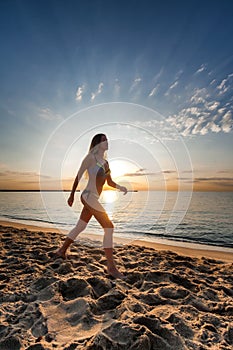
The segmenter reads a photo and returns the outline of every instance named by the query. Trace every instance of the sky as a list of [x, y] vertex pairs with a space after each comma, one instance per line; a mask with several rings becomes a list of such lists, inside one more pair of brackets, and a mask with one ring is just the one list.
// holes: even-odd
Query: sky
[[10, 0], [0, 2], [0, 37], [1, 43], [0, 86], [0, 189], [39, 189], [41, 183], [48, 189], [70, 188], [82, 159], [87, 152], [91, 138], [98, 132], [105, 132], [109, 139], [108, 159], [112, 168], [112, 176], [133, 189], [177, 190], [181, 189], [233, 191], [232, 132], [233, 94], [233, 4], [232, 0], [148, 1], [123, 1], [35, 0]]

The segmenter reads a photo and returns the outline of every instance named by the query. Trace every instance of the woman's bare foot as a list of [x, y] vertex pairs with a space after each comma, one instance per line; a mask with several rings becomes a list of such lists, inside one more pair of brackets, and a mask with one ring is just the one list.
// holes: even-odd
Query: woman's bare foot
[[117, 279], [124, 279], [126, 276], [121, 273], [117, 268], [113, 267], [111, 268], [107, 268], [108, 274]]
[[59, 250], [58, 250], [54, 253], [54, 257], [59, 258], [63, 258], [61, 259], [66, 260], [67, 259], [67, 255], [64, 253], [63, 253]]

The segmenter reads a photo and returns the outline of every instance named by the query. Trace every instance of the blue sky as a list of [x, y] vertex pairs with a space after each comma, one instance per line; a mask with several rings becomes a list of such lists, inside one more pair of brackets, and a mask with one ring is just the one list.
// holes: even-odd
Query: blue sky
[[[232, 155], [233, 51], [233, 4], [231, 0], [215, 1], [89, 1], [60, 1], [10, 0], [0, 2], [1, 63], [0, 68], [0, 150], [0, 188], [27, 186], [29, 182], [36, 184], [40, 170], [41, 154], [51, 133], [72, 114], [97, 104], [114, 102], [133, 103], [153, 109], [160, 113], [167, 121], [184, 139], [190, 153], [194, 170], [194, 184], [199, 183], [203, 189], [207, 183], [232, 190]], [[83, 123], [82, 114], [78, 122]], [[145, 118], [139, 122], [148, 122]]]

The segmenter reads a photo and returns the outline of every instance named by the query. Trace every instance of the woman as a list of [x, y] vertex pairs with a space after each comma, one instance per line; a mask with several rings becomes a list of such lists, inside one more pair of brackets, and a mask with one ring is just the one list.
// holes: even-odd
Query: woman
[[104, 208], [99, 202], [99, 198], [103, 188], [104, 183], [107, 181], [108, 185], [121, 191], [125, 194], [127, 193], [126, 187], [118, 185], [112, 180], [108, 163], [105, 157], [105, 153], [108, 149], [108, 144], [107, 137], [103, 134], [97, 134], [92, 139], [89, 152], [82, 162], [74, 182], [71, 193], [67, 201], [69, 206], [72, 206], [76, 189], [81, 178], [86, 170], [88, 174], [88, 183], [81, 195], [81, 200], [83, 207], [80, 217], [76, 225], [69, 233], [63, 245], [56, 253], [59, 257], [66, 258], [66, 252], [68, 248], [74, 241], [78, 234], [79, 234], [86, 228], [87, 224], [93, 215], [103, 228], [104, 230], [103, 246], [107, 260], [107, 270], [110, 275], [116, 278], [123, 278], [124, 276], [116, 267], [113, 256], [113, 231], [114, 227]]

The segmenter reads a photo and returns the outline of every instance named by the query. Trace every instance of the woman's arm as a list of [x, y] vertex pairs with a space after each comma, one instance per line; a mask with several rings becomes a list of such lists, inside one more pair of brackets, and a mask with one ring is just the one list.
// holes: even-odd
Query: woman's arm
[[72, 188], [71, 193], [69, 197], [67, 203], [68, 201], [69, 206], [72, 206], [74, 199], [74, 195], [77, 188], [78, 184], [81, 179], [83, 174], [88, 167], [90, 166], [91, 162], [91, 156], [89, 153], [84, 159], [82, 162], [75, 179]]
[[107, 180], [108, 185], [114, 188], [118, 189], [126, 194], [128, 190], [126, 190], [128, 189], [124, 186], [119, 185], [113, 181], [111, 175], [109, 174], [108, 173]]

